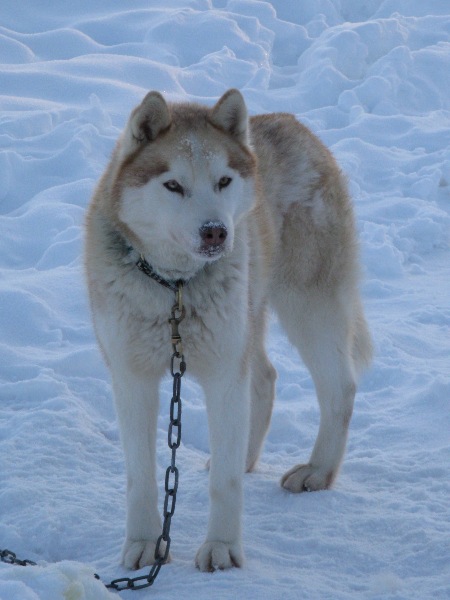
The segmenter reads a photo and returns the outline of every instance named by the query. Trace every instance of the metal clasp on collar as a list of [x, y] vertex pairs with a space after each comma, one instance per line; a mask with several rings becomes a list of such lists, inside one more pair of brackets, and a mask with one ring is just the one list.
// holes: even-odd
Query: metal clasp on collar
[[183, 304], [182, 293], [183, 285], [179, 282], [176, 294], [176, 301], [172, 308], [171, 315], [169, 322], [171, 326], [171, 341], [174, 353], [175, 353], [181, 357], [183, 355], [182, 340], [178, 327], [181, 321], [184, 319], [186, 312], [185, 308]]

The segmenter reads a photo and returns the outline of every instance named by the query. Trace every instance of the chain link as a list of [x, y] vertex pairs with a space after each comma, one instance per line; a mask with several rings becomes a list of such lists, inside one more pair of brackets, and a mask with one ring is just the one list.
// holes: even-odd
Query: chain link
[[9, 564], [17, 565], [22, 566], [27, 566], [29, 565], [34, 566], [37, 564], [30, 560], [26, 559], [22, 560], [17, 558], [15, 553], [6, 549], [4, 550], [0, 550], [0, 561]]
[[[149, 587], [153, 584], [161, 568], [168, 561], [171, 542], [170, 531], [172, 518], [175, 512], [176, 498], [178, 487], [179, 471], [176, 465], [176, 454], [181, 442], [181, 415], [182, 411], [181, 392], [181, 379], [186, 370], [186, 364], [182, 350], [182, 341], [178, 330], [178, 326], [185, 316], [185, 309], [182, 299], [182, 284], [180, 281], [176, 294], [176, 301], [172, 309], [171, 318], [169, 322], [172, 328], [172, 335], [171, 340], [173, 351], [170, 364], [170, 369], [173, 380], [173, 392], [170, 405], [170, 419], [168, 433], [168, 445], [172, 452], [171, 463], [166, 469], [165, 482], [165, 495], [163, 513], [163, 523], [162, 532], [156, 543], [155, 554], [155, 561], [147, 575], [131, 578], [125, 577], [112, 580], [109, 584], [105, 584], [106, 588], [117, 591], [132, 590], [138, 590]], [[5, 563], [23, 566], [36, 565], [34, 561], [18, 559], [15, 553], [5, 549], [0, 551], [0, 561]], [[94, 578], [101, 579], [96, 573]]]
[[121, 578], [111, 581], [106, 587], [117, 591], [130, 590], [137, 590], [149, 587], [153, 584], [161, 568], [168, 561], [171, 542], [170, 531], [172, 519], [175, 509], [179, 477], [179, 471], [176, 465], [176, 453], [181, 443], [181, 415], [182, 411], [181, 390], [181, 379], [186, 370], [186, 365], [182, 349], [182, 341], [178, 326], [185, 316], [185, 309], [182, 298], [182, 284], [179, 282], [176, 294], [176, 300], [172, 310], [169, 322], [171, 326], [171, 341], [173, 351], [170, 364], [170, 370], [173, 381], [173, 391], [170, 406], [170, 416], [168, 432], [168, 445], [172, 453], [170, 465], [166, 468], [165, 483], [165, 495], [163, 511], [163, 523], [162, 532], [156, 543], [155, 554], [155, 560], [148, 575], [132, 578]]

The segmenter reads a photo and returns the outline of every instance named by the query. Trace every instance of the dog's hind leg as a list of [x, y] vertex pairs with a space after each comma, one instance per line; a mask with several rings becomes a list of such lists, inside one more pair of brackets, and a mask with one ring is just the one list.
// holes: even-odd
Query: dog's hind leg
[[296, 492], [325, 489], [331, 486], [336, 476], [345, 451], [349, 423], [351, 418], [356, 387], [356, 377], [352, 354], [353, 339], [352, 298], [339, 298], [337, 293], [325, 293], [318, 291], [308, 293], [300, 301], [298, 294], [289, 292], [273, 299], [281, 321], [291, 342], [297, 347], [313, 378], [320, 408], [320, 425], [316, 441], [308, 463], [297, 465], [288, 471], [281, 480], [282, 486], [289, 491]]
[[251, 471], [256, 465], [270, 424], [275, 394], [276, 371], [269, 360], [265, 349], [266, 311], [265, 306], [260, 312], [260, 318], [256, 318], [256, 326], [252, 341], [251, 384], [251, 408], [249, 440], [246, 465], [246, 470]]

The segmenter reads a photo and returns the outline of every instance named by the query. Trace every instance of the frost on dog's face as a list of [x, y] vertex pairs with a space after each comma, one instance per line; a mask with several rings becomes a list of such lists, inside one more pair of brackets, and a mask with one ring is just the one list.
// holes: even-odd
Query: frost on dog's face
[[117, 149], [119, 163], [115, 195], [116, 217], [128, 238], [156, 269], [163, 273], [191, 276], [207, 262], [216, 260], [233, 249], [235, 231], [243, 217], [253, 207], [255, 160], [247, 144], [247, 114], [244, 102], [239, 92], [231, 90], [211, 110], [189, 104], [167, 106], [161, 95], [152, 91], [132, 114]]

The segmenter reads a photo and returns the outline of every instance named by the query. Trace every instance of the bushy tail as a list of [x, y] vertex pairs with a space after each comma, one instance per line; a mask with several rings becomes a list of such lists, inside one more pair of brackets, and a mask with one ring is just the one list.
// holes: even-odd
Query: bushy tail
[[354, 333], [353, 354], [354, 363], [357, 375], [359, 375], [364, 369], [368, 368], [372, 360], [373, 354], [373, 349], [372, 340], [360, 301], [359, 300], [356, 309], [355, 329]]

